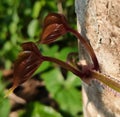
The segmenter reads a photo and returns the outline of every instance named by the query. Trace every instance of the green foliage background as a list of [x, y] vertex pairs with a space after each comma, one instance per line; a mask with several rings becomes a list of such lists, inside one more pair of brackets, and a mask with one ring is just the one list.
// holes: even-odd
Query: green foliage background
[[[61, 12], [65, 15], [69, 22], [70, 26], [76, 29], [76, 20], [74, 4], [74, 0], [0, 0], [0, 69], [1, 71], [5, 69], [12, 69], [13, 65], [13, 64], [19, 53], [21, 49], [20, 44], [24, 42], [31, 41], [35, 42], [40, 39], [40, 34], [42, 30], [42, 26], [43, 20], [48, 13], [53, 12]], [[26, 105], [25, 109], [24, 110], [19, 112], [19, 116], [22, 117], [81, 117], [82, 110], [82, 106], [81, 91], [76, 87], [81, 87], [81, 83], [80, 79], [76, 77], [76, 76], [69, 72], [67, 74], [66, 78], [62, 75], [61, 70], [59, 67], [53, 64], [45, 62], [41, 66], [36, 72], [35, 74], [39, 74], [40, 76], [44, 81], [47, 89], [52, 97], [52, 98], [56, 100], [60, 107], [60, 111], [57, 111], [52, 108], [42, 104], [39, 102], [32, 102]], [[77, 41], [74, 36], [70, 35], [72, 34], [67, 34], [59, 39], [59, 41], [55, 42], [55, 43], [48, 46], [49, 45], [40, 45], [39, 47], [44, 55], [55, 57], [65, 61], [65, 59], [68, 53], [77, 51]], [[0, 116], [3, 117], [8, 117], [11, 108], [8, 99], [3, 99], [4, 94], [3, 89], [4, 91], [6, 83], [3, 83], [2, 76], [2, 72], [0, 72]], [[62, 7], [59, 6], [62, 5]]]

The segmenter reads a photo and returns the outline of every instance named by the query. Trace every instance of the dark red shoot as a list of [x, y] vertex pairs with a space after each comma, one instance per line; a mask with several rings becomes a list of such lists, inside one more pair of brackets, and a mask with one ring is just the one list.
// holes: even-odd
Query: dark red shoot
[[85, 48], [86, 50], [89, 54], [92, 60], [94, 65], [94, 69], [97, 70], [99, 70], [99, 66], [98, 61], [93, 49], [88, 41], [87, 41], [75, 30], [71, 28], [70, 27], [68, 24], [66, 19], [64, 15], [55, 13], [51, 13], [45, 18], [44, 23], [43, 31], [41, 37], [41, 38], [39, 42], [42, 43], [47, 44], [52, 43], [59, 37], [67, 33], [67, 32], [71, 32], [72, 33], [78, 38]]

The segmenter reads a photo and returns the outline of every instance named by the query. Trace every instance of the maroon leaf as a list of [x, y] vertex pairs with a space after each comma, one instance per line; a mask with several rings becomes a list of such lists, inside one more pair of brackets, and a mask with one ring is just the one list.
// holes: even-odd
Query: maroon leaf
[[23, 51], [22, 51], [18, 57], [18, 58], [15, 63], [14, 68], [14, 76], [13, 87], [16, 87], [27, 80], [32, 76], [35, 71], [43, 61], [42, 57], [38, 49], [34, 43], [30, 42], [22, 44]]
[[53, 42], [59, 37], [65, 34], [66, 32], [67, 34], [67, 22], [64, 16], [64, 15], [59, 14], [55, 13], [52, 13], [50, 14], [45, 18], [44, 23], [43, 31], [41, 37], [40, 43], [43, 43], [48, 44]]
[[53, 42], [59, 37], [62, 35], [64, 35], [66, 32], [66, 30], [62, 24], [50, 24], [52, 25], [48, 25], [43, 32], [42, 35], [40, 43], [43, 43], [48, 44]]

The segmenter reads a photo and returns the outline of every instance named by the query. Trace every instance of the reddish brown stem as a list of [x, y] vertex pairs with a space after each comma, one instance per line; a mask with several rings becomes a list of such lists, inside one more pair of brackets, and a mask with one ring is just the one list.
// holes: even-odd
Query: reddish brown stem
[[99, 64], [96, 56], [93, 49], [90, 45], [80, 34], [80, 33], [75, 30], [71, 29], [73, 28], [68, 28], [68, 31], [74, 34], [80, 41], [84, 46], [90, 55], [92, 60], [94, 64], [94, 68], [95, 70], [99, 70]]
[[64, 68], [68, 70], [69, 71], [70, 71], [76, 75], [84, 81], [84, 82], [89, 83], [85, 81], [87, 81], [86, 77], [85, 79], [86, 73], [83, 73], [70, 65], [67, 63], [62, 61], [55, 58], [45, 56], [44, 55], [42, 59], [45, 61], [47, 61], [55, 63]]

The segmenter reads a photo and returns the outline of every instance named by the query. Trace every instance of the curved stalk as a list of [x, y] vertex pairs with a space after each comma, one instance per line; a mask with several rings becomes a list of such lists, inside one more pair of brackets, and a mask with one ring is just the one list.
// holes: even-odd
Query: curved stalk
[[74, 34], [80, 41], [84, 46], [90, 55], [92, 60], [94, 64], [94, 68], [95, 70], [99, 70], [99, 64], [96, 56], [93, 49], [90, 45], [80, 34], [80, 33], [75, 30], [71, 29], [73, 28], [68, 28], [68, 31]]
[[87, 76], [85, 75], [87, 74], [83, 73], [72, 66], [67, 63], [62, 61], [55, 58], [45, 56], [44, 55], [42, 59], [45, 61], [47, 61], [55, 63], [64, 68], [68, 70], [69, 71], [70, 71], [80, 78], [85, 82], [88, 83], [88, 81], [85, 77]]
[[53, 62], [66, 69], [72, 72], [76, 75], [80, 77], [83, 77], [83, 73], [73, 67], [65, 62], [62, 61], [55, 58], [44, 56], [43, 55], [43, 60], [51, 62]]

